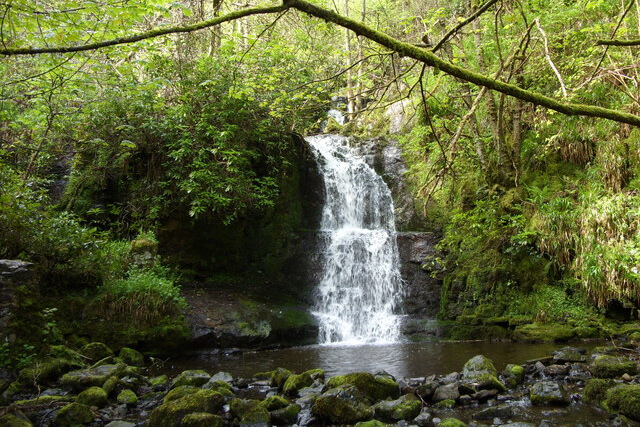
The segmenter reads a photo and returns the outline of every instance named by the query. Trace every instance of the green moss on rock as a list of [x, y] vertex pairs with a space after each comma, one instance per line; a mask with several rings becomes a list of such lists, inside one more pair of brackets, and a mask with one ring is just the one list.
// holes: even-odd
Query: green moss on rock
[[606, 394], [606, 398], [604, 402], [605, 407], [614, 412], [618, 412], [627, 417], [635, 421], [640, 421], [640, 385], [618, 385], [608, 390]]
[[292, 396], [297, 396], [299, 390], [305, 387], [311, 386], [313, 383], [313, 378], [306, 372], [298, 375], [294, 374], [289, 376], [284, 384], [283, 388], [283, 392], [287, 395]]
[[273, 371], [271, 378], [271, 385], [278, 388], [280, 390], [282, 390], [286, 381], [292, 373], [292, 372], [287, 369], [283, 368], [278, 368]]
[[441, 408], [452, 408], [455, 406], [456, 402], [455, 400], [451, 399], [445, 399], [436, 403], [435, 406]]
[[336, 376], [329, 379], [326, 384], [328, 388], [334, 388], [343, 385], [352, 385], [372, 401], [375, 402], [389, 398], [395, 399], [399, 397], [400, 391], [398, 384], [394, 381], [388, 378], [380, 376], [373, 376], [371, 373], [361, 372]]
[[17, 416], [13, 414], [6, 414], [0, 417], [0, 427], [32, 427], [32, 423], [27, 419]]
[[208, 373], [203, 370], [186, 370], [177, 376], [172, 382], [171, 388], [174, 388], [186, 385], [191, 386], [200, 387], [207, 383], [211, 377]]
[[32, 366], [22, 369], [19, 374], [18, 380], [24, 384], [32, 384], [36, 383], [41, 384], [50, 384], [64, 374], [71, 371], [82, 367], [82, 364], [72, 360], [61, 358], [47, 358], [47, 359], [34, 363]]
[[104, 358], [115, 355], [114, 353], [108, 346], [103, 343], [99, 342], [93, 342], [88, 344], [87, 344], [81, 348], [80, 353], [86, 357], [92, 362], [96, 362]]
[[256, 406], [244, 413], [240, 420], [240, 427], [265, 426], [270, 426], [271, 417], [268, 411], [264, 408], [260, 406]]
[[607, 391], [616, 385], [614, 381], [610, 379], [604, 379], [595, 378], [587, 380], [585, 384], [583, 395], [583, 400], [587, 403], [599, 404], [605, 400]]
[[493, 363], [490, 359], [483, 355], [476, 355], [467, 361], [464, 365], [462, 374], [465, 379], [473, 379], [481, 375], [491, 375], [495, 377], [497, 376], [497, 371]]
[[93, 407], [101, 408], [107, 405], [108, 401], [108, 396], [106, 391], [101, 387], [94, 386], [85, 390], [78, 395], [76, 401], [78, 403], [86, 405], [90, 407], [95, 406]]
[[271, 418], [271, 422], [276, 425], [291, 425], [296, 424], [301, 408], [298, 404], [291, 404], [286, 407], [270, 411]]
[[262, 403], [258, 400], [252, 399], [244, 399], [236, 398], [231, 401], [230, 405], [230, 409], [233, 415], [239, 418], [243, 417], [245, 413], [251, 410]]
[[638, 367], [635, 361], [622, 357], [604, 355], [596, 358], [591, 366], [591, 371], [594, 376], [600, 378], [613, 378], [618, 377], [626, 373], [630, 375], [635, 375], [638, 371]]
[[467, 427], [469, 426], [465, 423], [457, 419], [453, 418], [446, 418], [448, 419], [443, 419], [441, 423], [440, 422], [439, 427]]
[[225, 402], [224, 396], [217, 392], [209, 390], [200, 390], [197, 392], [163, 404], [153, 410], [148, 422], [148, 427], [174, 427], [179, 426], [185, 415], [196, 412], [203, 412], [216, 413], [221, 409]]
[[403, 420], [411, 420], [417, 416], [421, 411], [422, 405], [419, 399], [414, 395], [407, 395], [402, 396], [396, 400], [381, 401], [374, 406], [375, 414], [376, 418], [392, 422]]
[[233, 390], [230, 384], [226, 382], [221, 380], [215, 381], [210, 381], [202, 387], [204, 389], [217, 391], [224, 395], [228, 397], [233, 396], [234, 394]]
[[93, 413], [88, 406], [80, 403], [71, 403], [58, 410], [54, 418], [54, 425], [62, 427], [72, 426], [76, 426], [84, 424], [88, 424], [92, 422], [94, 417]]
[[565, 342], [570, 340], [575, 337], [575, 331], [571, 326], [557, 323], [547, 324], [532, 323], [516, 327], [514, 334], [514, 338], [519, 341], [528, 342]]
[[137, 405], [138, 401], [138, 398], [134, 391], [128, 389], [124, 389], [118, 394], [117, 398], [117, 402], [120, 404], [124, 404], [130, 407]]
[[507, 387], [511, 388], [515, 388], [517, 385], [521, 384], [524, 380], [525, 374], [523, 366], [512, 364], [508, 364], [503, 372], [503, 374]]
[[75, 396], [42, 395], [32, 399], [21, 400], [14, 402], [15, 405], [20, 406], [28, 406], [45, 404], [55, 402], [67, 402], [71, 403], [76, 400]]
[[198, 412], [185, 415], [181, 422], [182, 427], [224, 427], [224, 421], [221, 416], [205, 412]]
[[194, 386], [184, 385], [175, 388], [169, 391], [163, 400], [164, 404], [165, 403], [176, 400], [191, 394], [198, 392], [200, 388]]
[[126, 347], [123, 347], [120, 351], [118, 357], [125, 363], [132, 366], [143, 367], [145, 366], [144, 360], [144, 356], [139, 352], [137, 350]]
[[268, 397], [259, 404], [269, 411], [271, 411], [284, 408], [290, 405], [289, 401], [283, 397], [278, 395], [274, 395]]
[[354, 385], [344, 384], [331, 389], [324, 393], [316, 399], [312, 407], [312, 411], [315, 416], [323, 420], [336, 424], [353, 424], [357, 422], [370, 420], [374, 416], [374, 411], [366, 402], [365, 396]]
[[546, 406], [565, 406], [570, 403], [566, 392], [563, 386], [559, 383], [555, 381], [541, 381], [533, 385], [530, 390], [530, 400], [533, 405]]
[[378, 420], [371, 420], [369, 421], [359, 422], [355, 424], [355, 427], [385, 427], [388, 425]]
[[88, 369], [69, 372], [61, 377], [60, 381], [62, 385], [70, 387], [77, 391], [85, 389], [94, 386], [102, 386], [111, 376], [120, 377], [125, 370], [126, 366], [122, 364], [120, 365], [104, 365]]

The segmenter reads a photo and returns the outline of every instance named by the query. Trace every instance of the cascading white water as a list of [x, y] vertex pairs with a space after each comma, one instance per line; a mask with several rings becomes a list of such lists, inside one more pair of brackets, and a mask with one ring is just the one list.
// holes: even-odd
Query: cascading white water
[[399, 262], [395, 233], [395, 223], [393, 202], [389, 189], [383, 180], [349, 145], [346, 137], [335, 135], [321, 135], [305, 138], [314, 150], [325, 185], [325, 202], [321, 223], [321, 231], [324, 237], [322, 276], [318, 286], [314, 313], [320, 321], [320, 343], [381, 343], [398, 341], [399, 336], [399, 317], [393, 313], [401, 298], [402, 282], [398, 268]]

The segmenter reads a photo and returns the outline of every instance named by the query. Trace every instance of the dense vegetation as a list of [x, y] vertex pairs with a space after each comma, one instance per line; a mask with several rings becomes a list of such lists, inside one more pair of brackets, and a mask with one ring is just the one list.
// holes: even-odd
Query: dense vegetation
[[[382, 136], [388, 129], [387, 106], [402, 107], [405, 118], [401, 136], [417, 206], [424, 214], [424, 228], [441, 231], [445, 274], [441, 317], [462, 322], [506, 316], [517, 322], [567, 322], [592, 335], [595, 319], [607, 309], [638, 306], [640, 247], [638, 224], [640, 177], [640, 133], [634, 126], [597, 118], [571, 117], [462, 81], [328, 23], [289, 9], [269, 14], [236, 19], [198, 31], [79, 52], [32, 55], [6, 55], [0, 62], [0, 258], [20, 258], [37, 263], [50, 300], [41, 301], [40, 311], [64, 295], [70, 307], [89, 304], [102, 319], [131, 319], [136, 329], [168, 327], [172, 334], [185, 328], [174, 262], [169, 269], [157, 254], [173, 242], [159, 237], [175, 222], [218, 227], [231, 243], [251, 224], [270, 228], [271, 238], [300, 227], [300, 218], [273, 219], [290, 199], [296, 141], [289, 135], [318, 132], [332, 95], [346, 96], [350, 122], [342, 131], [364, 136]], [[494, 2], [484, 13], [462, 26], [461, 21], [483, 6], [476, 1], [430, 2], [376, 0], [362, 3], [320, 4], [405, 42], [428, 49], [455, 27], [436, 53], [442, 60], [549, 97], [634, 114], [640, 112], [637, 48], [596, 46], [596, 39], [637, 39], [640, 28], [640, 4], [605, 0]], [[183, 3], [160, 0], [130, 1], [16, 0], [0, 5], [3, 17], [0, 35], [4, 49], [80, 45], [148, 31], [164, 25], [183, 26], [231, 12], [233, 4], [192, 0]], [[125, 345], [149, 336], [129, 330], [121, 340]], [[254, 270], [277, 269], [276, 261], [257, 263]], [[263, 250], [283, 250], [280, 241]], [[67, 323], [67, 336], [78, 325]]]

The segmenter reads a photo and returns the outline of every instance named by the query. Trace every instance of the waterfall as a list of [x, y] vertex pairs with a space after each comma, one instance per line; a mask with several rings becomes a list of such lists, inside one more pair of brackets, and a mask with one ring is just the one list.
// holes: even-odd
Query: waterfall
[[390, 190], [380, 176], [349, 146], [347, 137], [335, 135], [320, 135], [305, 138], [313, 149], [324, 181], [325, 199], [321, 222], [323, 262], [321, 276], [317, 291], [314, 315], [320, 320], [320, 343], [376, 343], [393, 342], [399, 339], [399, 318], [393, 312], [400, 301], [402, 289], [395, 233], [394, 208]]

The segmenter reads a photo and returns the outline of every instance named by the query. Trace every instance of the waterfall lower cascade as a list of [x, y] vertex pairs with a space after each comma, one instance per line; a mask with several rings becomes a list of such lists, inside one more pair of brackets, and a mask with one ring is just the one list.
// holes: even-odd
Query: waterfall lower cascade
[[390, 191], [385, 182], [349, 145], [346, 137], [335, 135], [319, 135], [305, 138], [313, 150], [324, 180], [325, 190], [325, 202], [321, 223], [321, 232], [323, 236], [323, 264], [320, 282], [318, 286], [314, 313], [320, 322], [320, 343], [379, 343], [394, 342], [399, 339], [399, 317], [393, 313], [401, 298], [402, 282], [399, 271], [399, 260], [395, 232], [394, 206]]

